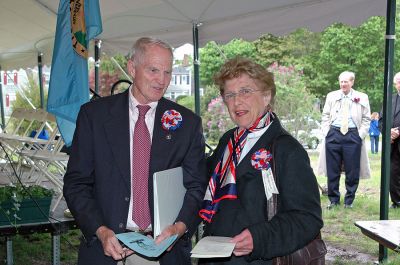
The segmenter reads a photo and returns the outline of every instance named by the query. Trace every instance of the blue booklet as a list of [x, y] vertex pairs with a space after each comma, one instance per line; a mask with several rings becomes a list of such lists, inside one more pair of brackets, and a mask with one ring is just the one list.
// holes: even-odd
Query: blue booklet
[[135, 252], [148, 257], [157, 257], [161, 255], [168, 247], [172, 245], [177, 238], [177, 235], [174, 235], [166, 239], [157, 245], [153, 239], [136, 232], [129, 232], [125, 233], [116, 234], [116, 236], [125, 246], [129, 248]]

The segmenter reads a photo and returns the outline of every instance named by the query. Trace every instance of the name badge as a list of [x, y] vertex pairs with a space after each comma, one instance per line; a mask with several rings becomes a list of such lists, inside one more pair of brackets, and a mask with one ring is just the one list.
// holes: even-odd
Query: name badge
[[276, 186], [276, 185], [272, 172], [271, 168], [270, 168], [266, 170], [264, 168], [262, 171], [262, 175], [265, 193], [268, 201], [272, 196], [274, 194], [279, 194], [279, 192]]

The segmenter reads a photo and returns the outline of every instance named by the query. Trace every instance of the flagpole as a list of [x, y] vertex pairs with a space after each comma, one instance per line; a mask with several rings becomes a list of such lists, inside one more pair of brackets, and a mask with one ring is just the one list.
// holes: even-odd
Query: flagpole
[[[384, 77], [384, 84], [383, 115], [383, 129], [382, 133], [383, 137], [381, 164], [381, 179], [380, 202], [380, 220], [388, 220], [388, 219], [390, 172], [390, 153], [391, 149], [390, 138], [390, 133], [392, 121], [391, 115], [392, 111], [392, 100], [393, 78], [394, 51], [395, 45], [395, 29], [396, 7], [396, 0], [387, 0], [386, 30], [385, 41], [385, 54]], [[380, 244], [379, 247], [379, 261], [380, 263], [387, 260], [387, 248]]]
[[42, 53], [38, 53], [38, 71], [39, 81], [40, 99], [40, 108], [43, 109], [44, 109], [44, 95], [43, 86], [43, 82], [42, 67], [43, 69], [42, 58], [43, 54]]
[[[4, 110], [3, 93], [3, 88], [1, 80], [0, 83], [0, 102], [1, 106], [0, 111], [1, 109], [1, 127], [4, 131], [5, 125], [5, 117]], [[1, 64], [0, 66], [0, 74], [1, 72]], [[0, 79], [2, 77], [1, 75]]]
[[193, 61], [194, 73], [194, 88], [195, 108], [195, 113], [199, 115], [200, 115], [200, 95], [199, 68], [199, 60], [198, 33], [198, 28], [201, 24], [200, 22], [199, 24], [195, 22], [194, 21], [192, 30], [193, 36], [193, 47], [194, 51], [193, 55], [194, 55]]
[[95, 91], [98, 95], [99, 93], [99, 76], [100, 58], [101, 44], [101, 40], [97, 39], [95, 41], [94, 53], [95, 51], [95, 70], [94, 68], [95, 74]]

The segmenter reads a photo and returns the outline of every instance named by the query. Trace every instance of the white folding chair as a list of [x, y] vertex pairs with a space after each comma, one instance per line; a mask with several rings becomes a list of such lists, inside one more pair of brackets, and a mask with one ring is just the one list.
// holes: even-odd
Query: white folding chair
[[[21, 158], [31, 166], [31, 170], [28, 175], [28, 179], [35, 175], [37, 176], [35, 183], [38, 185], [46, 180], [50, 181], [57, 196], [56, 202], [54, 204], [51, 211], [55, 211], [55, 210], [63, 196], [62, 192], [63, 184], [63, 178], [69, 157], [66, 153], [61, 152], [64, 143], [56, 127], [51, 134], [47, 142], [40, 148], [25, 148], [17, 152]], [[51, 123], [55, 122], [55, 117], [47, 112], [47, 121]]]

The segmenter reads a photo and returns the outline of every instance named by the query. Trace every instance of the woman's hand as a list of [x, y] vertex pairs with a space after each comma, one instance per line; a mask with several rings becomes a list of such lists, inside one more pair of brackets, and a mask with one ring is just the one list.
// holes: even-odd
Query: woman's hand
[[230, 242], [236, 243], [235, 247], [233, 251], [234, 255], [238, 256], [242, 256], [250, 254], [253, 250], [254, 247], [253, 243], [253, 239], [251, 234], [248, 229], [246, 229], [234, 237]]

